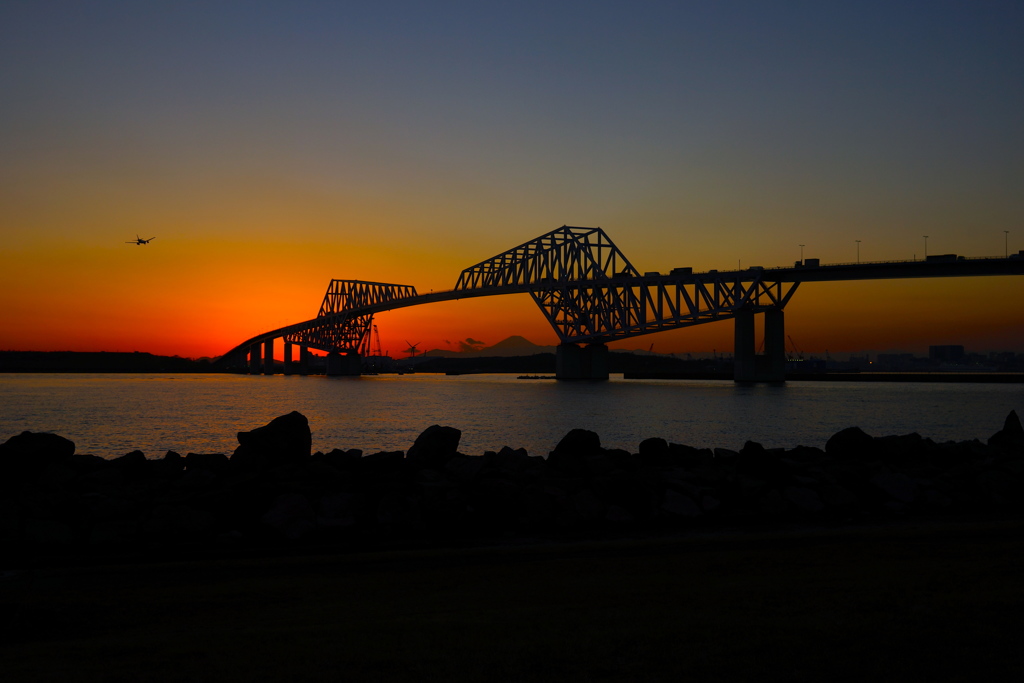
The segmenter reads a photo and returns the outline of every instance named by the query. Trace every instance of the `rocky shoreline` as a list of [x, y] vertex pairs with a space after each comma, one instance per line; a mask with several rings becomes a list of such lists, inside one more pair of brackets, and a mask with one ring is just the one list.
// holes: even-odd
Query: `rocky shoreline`
[[740, 451], [699, 449], [654, 438], [641, 442], [636, 453], [602, 447], [597, 433], [572, 429], [546, 458], [509, 448], [477, 455], [459, 454], [460, 430], [436, 425], [425, 430], [408, 450], [365, 454], [358, 450], [311, 453], [311, 432], [306, 417], [295, 411], [252, 431], [238, 433], [239, 445], [232, 455], [169, 452], [159, 459], [148, 459], [139, 450], [111, 460], [76, 452], [74, 442], [54, 434], [23, 432], [0, 445], [0, 539], [11, 566], [43, 561], [119, 557], [152, 558], [311, 549], [337, 551], [392, 547], [442, 547], [530, 538], [559, 540], [673, 533], [693, 529], [734, 528], [797, 523], [839, 525], [977, 515], [1015, 516], [1024, 511], [1024, 429], [1013, 411], [989, 440], [937, 443], [916, 433], [874, 438], [855, 427], [839, 431], [821, 448], [768, 449], [749, 441]]

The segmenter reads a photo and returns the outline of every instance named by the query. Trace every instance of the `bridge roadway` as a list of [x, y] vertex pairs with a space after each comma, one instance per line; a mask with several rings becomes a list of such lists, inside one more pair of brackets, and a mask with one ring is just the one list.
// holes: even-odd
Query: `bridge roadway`
[[[414, 306], [479, 297], [527, 293], [568, 288], [579, 291], [619, 289], [707, 287], [722, 286], [740, 288], [740, 284], [757, 282], [773, 285], [791, 285], [786, 301], [800, 283], [891, 279], [1012, 275], [1024, 275], [1024, 251], [1004, 258], [994, 257], [828, 264], [810, 266], [799, 263], [792, 267], [752, 267], [740, 270], [671, 274], [647, 273], [643, 275], [577, 280], [556, 280], [551, 278], [519, 284], [439, 291], [354, 307], [341, 312], [324, 315], [263, 333], [246, 340], [222, 356], [230, 365], [232, 359], [243, 359], [262, 345], [267, 350], [262, 371], [272, 373], [273, 341], [342, 322], [346, 319]], [[775, 307], [754, 306], [746, 317], [739, 310], [726, 315], [708, 313], [683, 324], [678, 323], [665, 327], [654, 324], [643, 326], [632, 334], [580, 337], [571, 341], [600, 345], [609, 338], [625, 338], [687, 325], [711, 322], [732, 317], [736, 318], [737, 363], [749, 365], [743, 378], [741, 369], [737, 369], [737, 379], [780, 379], [784, 368], [784, 354], [782, 312], [783, 303]], [[774, 337], [776, 349], [765, 354], [776, 358], [753, 357], [753, 351], [743, 354], [740, 347], [753, 345], [753, 310], [766, 313], [766, 346], [773, 346], [767, 337]], [[286, 342], [286, 372], [290, 372], [291, 358], [290, 342]], [[307, 349], [302, 346], [303, 375], [308, 371]], [[259, 372], [251, 355], [249, 365], [252, 372]], [[765, 372], [762, 366], [772, 365], [776, 367]]]

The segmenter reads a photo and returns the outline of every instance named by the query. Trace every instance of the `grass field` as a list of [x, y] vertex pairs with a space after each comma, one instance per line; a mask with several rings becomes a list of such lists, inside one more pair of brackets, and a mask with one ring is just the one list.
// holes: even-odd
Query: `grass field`
[[704, 537], [433, 551], [48, 569], [6, 576], [0, 583], [0, 609], [3, 615], [0, 672], [4, 681], [608, 681], [874, 681], [1024, 680], [1024, 522], [975, 522], [838, 530], [724, 534]]

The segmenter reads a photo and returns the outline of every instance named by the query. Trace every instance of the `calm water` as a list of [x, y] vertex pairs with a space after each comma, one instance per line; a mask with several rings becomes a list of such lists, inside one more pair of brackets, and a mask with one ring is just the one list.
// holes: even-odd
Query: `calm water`
[[418, 375], [341, 378], [286, 376], [119, 374], [0, 374], [0, 442], [24, 430], [56, 432], [76, 442], [78, 451], [114, 458], [136, 448], [155, 458], [167, 451], [231, 453], [237, 444], [236, 432], [252, 429], [295, 409], [309, 417], [314, 450], [361, 448], [366, 452], [407, 449], [422, 430], [435, 423], [462, 429], [461, 451], [473, 455], [507, 446], [525, 448], [533, 455], [546, 455], [565, 433], [576, 426], [597, 431], [605, 445], [635, 451], [641, 440], [654, 436], [699, 447], [740, 448], [748, 438], [770, 447], [823, 446], [831, 433], [855, 425], [876, 436], [914, 432], [939, 440], [985, 439], [999, 429], [1011, 408], [1024, 415], [1024, 389], [1022, 385], [792, 382], [784, 386], [736, 387], [732, 382], [627, 380], [615, 376], [607, 383], [570, 383], [545, 380], [516, 380], [514, 375]]

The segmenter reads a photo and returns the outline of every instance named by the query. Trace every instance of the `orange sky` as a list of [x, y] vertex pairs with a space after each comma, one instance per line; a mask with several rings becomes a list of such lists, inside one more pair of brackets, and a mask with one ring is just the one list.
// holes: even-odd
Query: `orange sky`
[[[797, 9], [760, 3], [664, 4], [637, 11], [622, 3], [520, 7], [435, 4], [351, 12], [326, 4], [217, 5], [201, 10], [172, 6], [61, 3], [0, 3], [0, 319], [0, 349], [144, 351], [193, 357], [218, 355], [255, 334], [314, 316], [330, 278], [414, 284], [420, 292], [452, 288], [461, 270], [564, 224], [602, 227], [640, 271], [788, 265], [804, 254], [831, 263], [865, 261], [919, 258], [928, 252], [997, 257], [1024, 247], [1024, 136], [1019, 121], [1024, 105], [1024, 12], [1017, 7], [936, 9], [928, 16], [888, 3], [822, 3]], [[787, 309], [787, 331], [806, 353], [900, 350], [924, 354], [930, 344], [963, 344], [969, 351], [1024, 350], [1024, 277], [803, 285]], [[544, 345], [557, 340], [528, 295], [448, 303], [384, 314], [378, 317], [382, 346], [397, 356], [410, 341], [427, 350], [470, 337], [492, 344], [514, 334]], [[732, 325], [721, 323], [621, 342], [619, 347], [683, 353], [731, 350]], [[137, 234], [158, 239], [143, 248], [123, 243]]]
[[[421, 251], [400, 246], [390, 249], [283, 243], [271, 244], [234, 243], [217, 240], [179, 242], [171, 234], [146, 246], [76, 247], [59, 242], [42, 248], [15, 250], [0, 277], [0, 296], [7, 319], [20, 324], [4, 327], [1, 346], [6, 349], [139, 351], [195, 357], [218, 355], [254, 334], [315, 316], [330, 276], [412, 284], [421, 292], [451, 288], [459, 274], [451, 256], [432, 253], [437, 247], [426, 243]], [[907, 280], [803, 284], [787, 308], [787, 333], [807, 353], [902, 350], [925, 353], [929, 344], [962, 344], [974, 351], [1021, 349], [1024, 284], [1011, 277], [934, 280]], [[421, 349], [456, 348], [459, 341], [471, 337], [490, 345], [516, 333], [544, 346], [558, 341], [529, 295], [511, 295], [435, 304], [377, 315], [383, 349], [401, 357], [409, 341]], [[728, 321], [617, 342], [613, 347], [681, 353], [732, 352], [732, 325]]]

